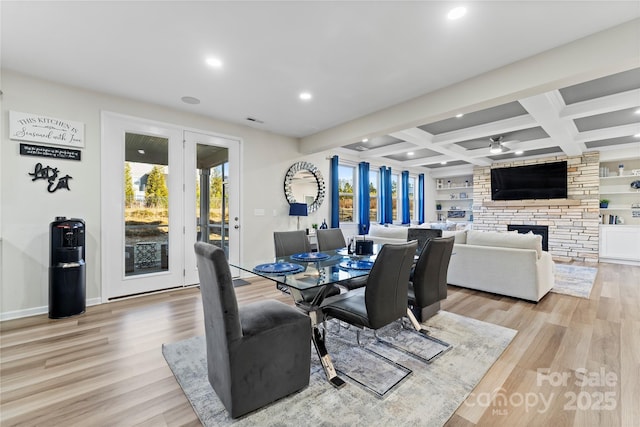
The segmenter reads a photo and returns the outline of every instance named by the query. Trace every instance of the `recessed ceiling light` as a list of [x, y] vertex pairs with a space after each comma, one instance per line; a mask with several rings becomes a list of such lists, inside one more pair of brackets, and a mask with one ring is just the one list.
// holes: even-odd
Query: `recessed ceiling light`
[[638, 114], [640, 115], [640, 108], [639, 108], [633, 113]]
[[442, 165], [446, 165], [447, 163], [447, 161], [443, 161], [439, 163]]
[[211, 57], [210, 57], [206, 59], [207, 66], [208, 65], [214, 68], [221, 68], [223, 64], [221, 60], [219, 58]]
[[180, 99], [185, 103], [194, 105], [200, 103], [200, 100], [197, 98], [189, 96], [185, 96]]
[[414, 152], [407, 152], [408, 157], [409, 156], [413, 156], [414, 154]]
[[461, 113], [458, 114], [454, 117], [459, 118], [461, 118], [465, 115]]
[[308, 92], [301, 92], [299, 96], [300, 99], [305, 101], [313, 99], [312, 98], [312, 94]]
[[521, 155], [525, 152], [521, 150], [517, 150], [519, 151], [515, 151], [514, 154], [517, 155]]
[[145, 153], [145, 150], [141, 149], [138, 149], [137, 152], [142, 155], [146, 154]]
[[640, 138], [640, 133], [636, 134], [635, 133], [634, 137], [639, 138]]
[[460, 18], [466, 14], [466, 8], [464, 7], [458, 7], [451, 9], [447, 15], [447, 18], [451, 20], [455, 20]]
[[370, 140], [367, 138], [363, 138], [362, 141], [364, 143], [368, 142]]

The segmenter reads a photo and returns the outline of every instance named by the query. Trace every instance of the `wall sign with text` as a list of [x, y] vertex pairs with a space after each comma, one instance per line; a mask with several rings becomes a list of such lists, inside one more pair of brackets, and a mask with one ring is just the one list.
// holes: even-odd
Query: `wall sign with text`
[[9, 133], [10, 139], [17, 140], [43, 143], [73, 147], [84, 147], [84, 123], [62, 119], [53, 118], [36, 114], [24, 113], [13, 111], [9, 111]]
[[67, 174], [68, 175], [61, 176], [59, 169], [51, 166], [43, 166], [42, 163], [37, 163], [34, 167], [34, 171], [27, 174], [32, 177], [31, 181], [43, 180], [47, 181], [47, 192], [52, 193], [60, 189], [70, 190], [69, 185], [69, 181], [73, 178]]
[[30, 156], [45, 157], [81, 161], [81, 151], [77, 150], [44, 146], [20, 143], [20, 154]]

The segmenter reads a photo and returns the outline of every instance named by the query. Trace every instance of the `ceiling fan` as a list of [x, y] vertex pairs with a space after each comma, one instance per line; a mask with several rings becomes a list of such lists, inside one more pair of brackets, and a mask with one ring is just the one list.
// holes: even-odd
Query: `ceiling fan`
[[500, 154], [505, 152], [509, 150], [508, 144], [518, 142], [517, 140], [504, 141], [504, 136], [497, 136], [495, 137], [490, 137], [490, 148], [489, 150], [491, 154]]

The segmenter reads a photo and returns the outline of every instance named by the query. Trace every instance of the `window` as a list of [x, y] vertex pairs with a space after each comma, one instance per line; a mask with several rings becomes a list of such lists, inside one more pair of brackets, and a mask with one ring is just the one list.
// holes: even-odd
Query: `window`
[[409, 177], [409, 186], [408, 190], [409, 196], [409, 206], [410, 220], [416, 220], [415, 208], [416, 204], [416, 195], [417, 197], [416, 188], [416, 177]]
[[378, 192], [379, 184], [379, 178], [378, 180], [379, 173], [378, 171], [370, 170], [369, 173], [369, 193], [370, 197], [369, 216], [370, 221], [378, 221], [378, 209], [379, 201], [378, 197], [379, 191]]
[[338, 185], [339, 191], [339, 222], [353, 222], [355, 217], [354, 194], [354, 179], [356, 171], [356, 168], [351, 166], [339, 165], [338, 170], [339, 181]]
[[392, 221], [400, 221], [399, 212], [398, 213], [399, 200], [400, 194], [398, 190], [399, 176], [398, 174], [391, 174], [391, 183], [392, 213]]

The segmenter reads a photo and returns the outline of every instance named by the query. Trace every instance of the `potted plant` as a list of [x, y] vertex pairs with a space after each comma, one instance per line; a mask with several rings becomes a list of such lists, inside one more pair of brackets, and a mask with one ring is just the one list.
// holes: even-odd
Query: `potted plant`
[[609, 200], [607, 199], [601, 199], [599, 203], [600, 203], [600, 208], [607, 208], [609, 203]]

